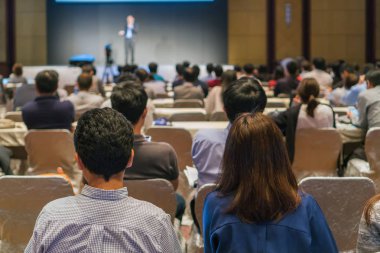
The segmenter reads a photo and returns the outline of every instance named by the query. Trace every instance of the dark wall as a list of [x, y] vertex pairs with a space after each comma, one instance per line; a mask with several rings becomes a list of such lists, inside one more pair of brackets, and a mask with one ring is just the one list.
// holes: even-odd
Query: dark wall
[[124, 28], [125, 17], [130, 14], [134, 15], [139, 27], [139, 32], [136, 45], [136, 61], [140, 64], [145, 64], [153, 60], [161, 64], [173, 64], [187, 59], [195, 63], [205, 63], [209, 62], [222, 63], [227, 63], [227, 0], [217, 0], [211, 3], [156, 3], [134, 4], [58, 4], [53, 0], [47, 0], [48, 40], [48, 64], [67, 64], [69, 57], [76, 54], [91, 54], [95, 56], [98, 64], [104, 64], [105, 59], [104, 52], [105, 44], [112, 43], [114, 60], [118, 64], [124, 63], [124, 43], [123, 38], [118, 36], [118, 31]]

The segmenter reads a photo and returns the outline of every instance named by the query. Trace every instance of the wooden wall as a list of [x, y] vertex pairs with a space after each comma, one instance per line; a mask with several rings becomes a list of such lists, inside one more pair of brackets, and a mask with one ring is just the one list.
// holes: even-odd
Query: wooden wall
[[229, 9], [228, 13], [229, 17], [228, 26], [228, 60], [230, 64], [243, 64], [251, 62], [257, 64], [266, 64], [266, 52], [267, 48], [266, 39], [267, 34], [266, 17], [266, 0], [229, 0]]
[[365, 0], [311, 0], [311, 57], [321, 56], [324, 57], [329, 61], [333, 61], [339, 59], [344, 59], [349, 62], [361, 64], [365, 62]]
[[0, 0], [0, 62], [5, 62], [6, 60], [6, 19], [5, 0]]
[[380, 60], [380, 0], [376, 0], [376, 59], [379, 60]]
[[46, 0], [16, 0], [15, 4], [16, 20], [16, 62], [19, 62], [25, 65], [43, 65], [47, 64], [47, 50], [46, 5]]

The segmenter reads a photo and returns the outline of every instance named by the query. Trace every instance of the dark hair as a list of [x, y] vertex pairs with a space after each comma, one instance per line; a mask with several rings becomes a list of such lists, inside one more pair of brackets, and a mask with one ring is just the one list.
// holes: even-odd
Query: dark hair
[[300, 202], [297, 181], [292, 171], [290, 162], [281, 131], [271, 119], [260, 113], [248, 113], [240, 116], [235, 120], [229, 132], [227, 139], [222, 162], [222, 171], [217, 185], [217, 189], [222, 196], [233, 195], [232, 202], [225, 212], [234, 214], [241, 220], [248, 223], [257, 222], [263, 222], [277, 220], [293, 210], [295, 210]]
[[158, 67], [157, 63], [152, 62], [152, 64], [151, 62], [148, 66], [150, 73], [157, 73]]
[[254, 69], [255, 69], [253, 64], [245, 64], [243, 67], [244, 72], [249, 75], [252, 75], [254, 71]]
[[267, 101], [267, 97], [260, 83], [257, 79], [244, 77], [240, 79], [231, 83], [229, 87], [223, 91], [222, 95], [224, 107], [228, 118], [231, 123], [242, 113], [251, 112], [263, 112], [265, 108]]
[[185, 60], [184, 62], [183, 60], [182, 66], [185, 68], [189, 68], [191, 64], [190, 63], [190, 62]]
[[183, 74], [184, 69], [182, 64], [176, 64], [176, 66], [175, 66], [177, 74], [182, 76]]
[[380, 70], [372, 70], [374, 71], [369, 71], [366, 75], [366, 80], [367, 80], [372, 84], [375, 86], [376, 86], [380, 85]]
[[91, 172], [97, 175], [103, 176], [106, 181], [109, 181], [110, 177], [126, 169], [130, 158], [134, 139], [133, 132], [133, 128], [129, 121], [122, 115], [116, 111], [110, 108], [106, 108], [102, 109], [95, 109], [88, 111], [82, 115], [78, 122], [74, 135], [74, 141], [76, 152], [86, 168]]
[[36, 75], [35, 82], [37, 90], [41, 93], [53, 93], [57, 90], [58, 86], [58, 74], [56, 71], [52, 70], [45, 70], [40, 72]]
[[235, 71], [233, 70], [226, 70], [222, 75], [221, 80], [222, 84], [221, 85], [223, 89], [224, 90], [228, 88], [232, 82], [236, 81], [237, 80], [237, 76]]
[[89, 90], [92, 84], [92, 78], [91, 74], [87, 73], [83, 73], [79, 75], [77, 79], [78, 85], [80, 90]]
[[211, 74], [214, 70], [214, 65], [212, 63], [208, 63], [206, 66], [206, 69], [209, 74]]
[[117, 88], [113, 90], [111, 97], [111, 103], [113, 108], [125, 116], [132, 124], [136, 124], [140, 118], [144, 111], [147, 105], [148, 96], [145, 90], [142, 86], [137, 83], [131, 82], [125, 82]]
[[116, 83], [119, 84], [126, 81], [131, 81], [138, 82], [142, 83], [141, 82], [138, 77], [133, 74], [128, 72], [124, 72], [124, 73], [120, 75], [117, 79]]
[[242, 70], [242, 67], [239, 65], [234, 65], [234, 71], [239, 72], [243, 71]]
[[23, 68], [22, 64], [16, 63], [13, 66], [12, 70], [13, 70], [14, 75], [18, 76], [22, 76], [23, 72]]
[[316, 79], [312, 78], [306, 78], [301, 81], [301, 82], [298, 87], [297, 92], [301, 99], [302, 103], [307, 104], [307, 108], [306, 111], [308, 116], [313, 117], [314, 117], [314, 112], [315, 108], [320, 104], [317, 100], [317, 99], [319, 95], [320, 89], [319, 85]]
[[149, 77], [149, 73], [144, 69], [141, 68], [137, 70], [136, 69], [135, 74], [140, 81], [142, 82], [146, 81]]
[[274, 70], [273, 75], [273, 77], [271, 77], [275, 80], [278, 80], [284, 77], [284, 70], [282, 66], [281, 65], [277, 65]]
[[352, 88], [351, 87], [357, 84], [359, 80], [358, 76], [355, 74], [351, 73], [345, 78], [344, 79], [344, 88], [348, 90]]
[[192, 69], [191, 68], [187, 68], [184, 70], [183, 77], [186, 82], [191, 82], [191, 83], [195, 81], [195, 77]]
[[195, 80], [197, 80], [199, 76], [200, 72], [200, 69], [198, 65], [193, 65], [192, 69]]
[[82, 66], [82, 73], [89, 73], [95, 75], [96, 75], [96, 68], [93, 68], [95, 67], [91, 64], [86, 64]]
[[375, 65], [371, 63], [366, 63], [363, 68], [362, 74], [364, 74], [364, 75], [368, 73], [370, 71], [375, 70]]
[[355, 73], [355, 71], [354, 66], [353, 66], [349, 64], [345, 63], [341, 65], [340, 66], [340, 73], [342, 73], [346, 71], [349, 73]]
[[312, 69], [312, 67], [309, 61], [305, 60], [304, 59], [301, 63], [301, 68], [305, 71], [311, 71]]
[[215, 76], [217, 77], [221, 77], [223, 73], [223, 67], [220, 65], [216, 65], [214, 69]]
[[322, 70], [326, 70], [326, 64], [325, 59], [321, 57], [318, 57], [313, 59], [313, 64], [316, 69]]
[[288, 75], [295, 76], [297, 75], [298, 68], [298, 66], [297, 62], [296, 62], [292, 60], [293, 61], [289, 61], [286, 65], [287, 72], [290, 74]]

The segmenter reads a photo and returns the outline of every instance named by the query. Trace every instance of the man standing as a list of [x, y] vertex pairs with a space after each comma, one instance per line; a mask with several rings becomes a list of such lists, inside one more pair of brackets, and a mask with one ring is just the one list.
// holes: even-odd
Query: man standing
[[125, 41], [125, 64], [127, 65], [129, 62], [129, 55], [131, 55], [131, 64], [134, 64], [134, 58], [135, 40], [135, 36], [137, 33], [137, 31], [135, 23], [135, 18], [131, 15], [130, 15], [126, 17], [126, 25], [124, 29], [124, 30], [119, 31], [119, 35], [124, 37]]
[[124, 173], [132, 164], [134, 154], [133, 149], [133, 127], [123, 115], [110, 108], [94, 109], [85, 113], [79, 120], [74, 136], [74, 142], [77, 155], [76, 158], [85, 178], [86, 184], [79, 195], [58, 199], [51, 202], [44, 207], [37, 220], [32, 237], [25, 252], [65, 252], [69, 253], [80, 252], [171, 252], [176, 253], [181, 251], [180, 246], [170, 220], [170, 216], [154, 205], [128, 196], [128, 191], [123, 182]]

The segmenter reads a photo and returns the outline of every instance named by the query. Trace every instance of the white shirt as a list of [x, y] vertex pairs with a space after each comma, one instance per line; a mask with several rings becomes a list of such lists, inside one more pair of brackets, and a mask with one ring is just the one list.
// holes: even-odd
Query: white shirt
[[332, 109], [328, 106], [326, 105], [320, 104], [315, 108], [314, 113], [314, 117], [310, 117], [307, 113], [306, 111], [307, 105], [303, 104], [301, 107], [298, 117], [297, 125], [297, 129], [306, 128], [326, 128], [333, 127], [334, 118]]

